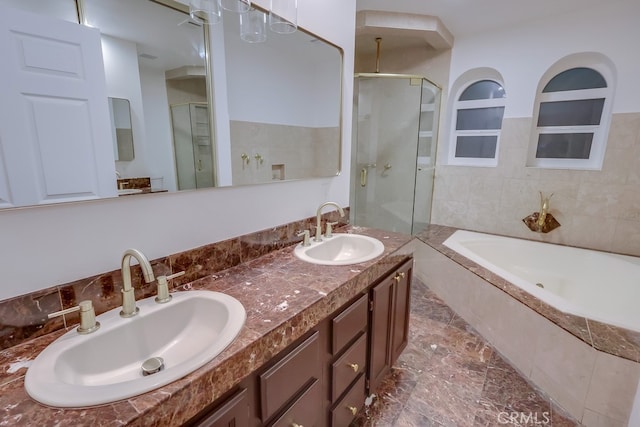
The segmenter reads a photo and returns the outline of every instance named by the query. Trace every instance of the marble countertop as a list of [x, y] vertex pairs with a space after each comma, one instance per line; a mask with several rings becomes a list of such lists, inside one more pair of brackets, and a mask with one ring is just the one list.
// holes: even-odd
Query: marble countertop
[[247, 310], [247, 321], [235, 341], [213, 360], [187, 376], [168, 385], [144, 394], [109, 404], [90, 408], [68, 409], [46, 407], [30, 398], [24, 388], [24, 376], [29, 364], [47, 345], [67, 331], [61, 330], [4, 350], [0, 352], [0, 425], [67, 425], [118, 426], [179, 425], [186, 421], [311, 329], [322, 320], [366, 289], [372, 281], [383, 275], [412, 253], [411, 236], [386, 231], [349, 226], [345, 231], [374, 237], [384, 242], [385, 250], [381, 257], [361, 264], [342, 266], [324, 266], [309, 264], [299, 260], [293, 254], [293, 246], [270, 253], [254, 260], [183, 285], [179, 290], [202, 289], [222, 292], [237, 298]]

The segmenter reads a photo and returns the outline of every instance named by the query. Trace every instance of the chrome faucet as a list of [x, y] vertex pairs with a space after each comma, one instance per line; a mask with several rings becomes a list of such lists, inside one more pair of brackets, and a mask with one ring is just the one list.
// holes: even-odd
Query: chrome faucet
[[344, 217], [345, 215], [343, 208], [339, 206], [336, 202], [329, 201], [321, 204], [317, 210], [317, 215], [316, 234], [314, 240], [316, 242], [322, 241], [321, 222], [321, 217], [322, 209], [327, 206], [331, 205], [336, 207], [339, 212], [341, 217]]
[[135, 295], [131, 280], [130, 262], [132, 257], [136, 258], [142, 270], [145, 282], [149, 283], [155, 280], [154, 274], [151, 266], [146, 256], [136, 249], [127, 249], [123, 254], [122, 258], [121, 269], [123, 284], [122, 294], [123, 298], [122, 309], [119, 316], [126, 317], [131, 317], [136, 315], [139, 310], [136, 306], [135, 301]]

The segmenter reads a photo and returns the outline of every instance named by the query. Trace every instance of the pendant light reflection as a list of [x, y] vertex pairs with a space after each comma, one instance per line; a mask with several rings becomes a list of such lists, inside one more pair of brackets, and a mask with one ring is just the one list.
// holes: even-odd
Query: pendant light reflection
[[248, 12], [251, 8], [251, 0], [219, 0], [221, 8], [228, 11], [239, 13], [243, 13]]
[[219, 7], [218, 0], [189, 0], [189, 9], [191, 18], [197, 22], [210, 25], [219, 23], [221, 20], [221, 11]]
[[297, 29], [297, 0], [270, 0], [269, 21], [269, 25], [271, 30], [277, 33], [284, 34], [289, 34], [295, 32]]
[[252, 8], [247, 12], [240, 14], [240, 36], [243, 41], [250, 43], [260, 43], [265, 42], [267, 38], [266, 29], [266, 14], [262, 11]]

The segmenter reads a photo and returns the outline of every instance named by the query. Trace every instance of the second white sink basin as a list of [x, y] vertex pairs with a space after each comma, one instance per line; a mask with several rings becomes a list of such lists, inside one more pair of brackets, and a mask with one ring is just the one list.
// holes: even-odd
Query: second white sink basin
[[295, 256], [304, 261], [311, 263], [325, 265], [346, 265], [355, 264], [371, 260], [381, 255], [384, 251], [384, 247], [383, 243], [376, 239], [368, 236], [355, 234], [343, 234], [339, 233], [330, 238], [323, 238], [323, 242], [315, 242], [311, 239], [311, 245], [306, 247], [301, 243], [295, 247], [294, 252]]
[[[141, 311], [133, 318], [123, 318], [119, 316], [120, 306], [95, 318], [102, 325], [96, 332], [81, 336], [75, 329], [60, 337], [41, 352], [28, 369], [25, 379], [25, 388], [29, 395], [36, 400], [47, 405], [59, 407], [82, 407], [108, 403], [141, 394], [172, 382], [201, 367], [225, 349], [235, 338], [244, 324], [246, 317], [245, 309], [238, 300], [225, 294], [207, 291], [174, 292], [172, 300], [164, 304], [155, 303], [153, 296], [136, 302]], [[164, 360], [164, 369], [144, 377], [141, 367], [144, 362], [156, 357]]]

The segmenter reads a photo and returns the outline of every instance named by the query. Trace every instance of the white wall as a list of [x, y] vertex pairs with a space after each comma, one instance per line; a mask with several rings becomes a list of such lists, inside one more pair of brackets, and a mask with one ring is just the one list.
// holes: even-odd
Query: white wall
[[[225, 188], [157, 194], [100, 201], [6, 210], [0, 211], [0, 267], [1, 274], [0, 300], [111, 270], [119, 269], [122, 252], [130, 246], [142, 250], [150, 259], [315, 215], [316, 209], [323, 201], [333, 200], [344, 206], [348, 205], [351, 125], [352, 80], [354, 49], [355, 0], [306, 0], [299, 2], [299, 24], [344, 49], [342, 144], [343, 173], [335, 178], [331, 178], [232, 188]], [[261, 6], [268, 8], [268, 2], [260, 1]]]
[[[242, 41], [238, 35], [231, 31], [231, 26], [225, 37], [229, 115], [231, 120], [265, 123], [317, 127], [336, 125], [339, 105], [334, 101], [341, 95], [335, 79], [340, 72], [339, 63], [340, 55], [337, 49], [316, 43], [308, 42], [308, 47], [303, 50], [297, 44], [295, 49], [301, 51], [292, 55], [291, 48], [287, 49], [286, 36], [276, 34], [269, 31], [267, 35], [268, 39], [265, 44], [251, 44]], [[281, 104], [281, 108], [270, 108], [271, 103], [275, 98]], [[233, 55], [237, 51], [242, 51], [242, 55]], [[322, 64], [317, 58], [323, 58]]]
[[140, 79], [137, 48], [135, 43], [101, 34], [103, 56], [107, 86], [107, 93], [109, 97], [128, 99], [130, 104], [134, 150], [134, 160], [116, 162], [116, 168], [123, 178], [130, 177], [140, 177], [149, 176], [146, 154], [146, 130]]
[[153, 178], [162, 177], [163, 188], [173, 192], [177, 189], [176, 181], [173, 150], [171, 120], [167, 92], [167, 88], [164, 71], [140, 65], [140, 79], [144, 112], [144, 123], [146, 127], [147, 149], [146, 155], [149, 161], [149, 175]]
[[613, 2], [581, 12], [552, 16], [546, 19], [486, 33], [457, 38], [452, 52], [450, 82], [452, 83], [467, 70], [480, 67], [490, 67], [499, 71], [503, 76], [508, 99], [504, 118], [532, 116], [535, 94], [540, 78], [550, 66], [563, 57], [578, 52], [599, 52], [609, 57], [616, 65], [618, 72], [617, 92], [614, 100], [613, 113], [639, 111], [640, 87], [637, 82], [640, 71], [640, 62], [634, 53], [637, 49], [637, 42], [640, 38], [640, 26], [637, 21], [640, 14], [640, 2], [634, 1]]

